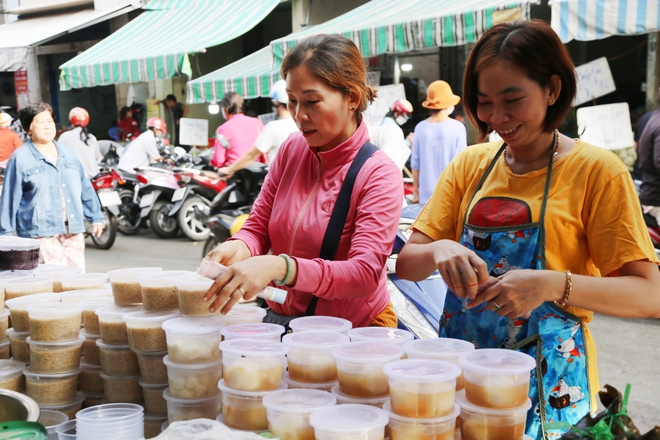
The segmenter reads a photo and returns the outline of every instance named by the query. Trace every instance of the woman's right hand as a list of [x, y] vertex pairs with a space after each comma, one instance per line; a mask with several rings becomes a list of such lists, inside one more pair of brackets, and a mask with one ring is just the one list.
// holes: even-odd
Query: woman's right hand
[[489, 285], [497, 281], [495, 278], [489, 276], [487, 265], [475, 252], [460, 244], [452, 240], [440, 240], [432, 243], [433, 248], [432, 253], [434, 263], [448, 287], [459, 297], [473, 299], [486, 283]]
[[246, 260], [252, 256], [250, 251], [245, 243], [240, 240], [231, 240], [223, 243], [217, 246], [210, 252], [206, 255], [205, 259], [209, 259], [215, 262], [217, 262], [225, 266], [230, 266], [233, 264]]

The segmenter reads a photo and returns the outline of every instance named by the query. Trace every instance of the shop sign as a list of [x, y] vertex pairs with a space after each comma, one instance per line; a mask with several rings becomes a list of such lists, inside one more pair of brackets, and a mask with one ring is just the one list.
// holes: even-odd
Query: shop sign
[[615, 91], [616, 87], [614, 81], [607, 59], [602, 57], [580, 66], [576, 68], [577, 82], [577, 94], [572, 106], [578, 106], [582, 104]]
[[611, 150], [620, 149], [634, 146], [634, 141], [631, 123], [629, 107], [627, 103], [616, 103], [603, 105], [579, 108], [577, 112], [578, 132], [582, 141]]
[[28, 86], [27, 71], [25, 70], [19, 70], [14, 72], [14, 81], [17, 105], [17, 112], [24, 108], [29, 104]]
[[208, 146], [208, 133], [209, 121], [206, 119], [180, 118], [179, 131], [180, 140], [178, 140], [179, 145], [203, 146]]

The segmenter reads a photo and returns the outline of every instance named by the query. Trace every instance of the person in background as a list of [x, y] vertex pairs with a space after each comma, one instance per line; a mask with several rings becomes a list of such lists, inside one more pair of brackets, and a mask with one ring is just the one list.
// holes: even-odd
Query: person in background
[[121, 156], [117, 166], [120, 170], [131, 173], [135, 173], [135, 168], [144, 167], [148, 166], [153, 162], [161, 162], [162, 158], [157, 146], [156, 138], [161, 138], [167, 134], [167, 128], [165, 122], [159, 118], [150, 118], [147, 122], [147, 130], [130, 143], [126, 148]]
[[120, 131], [120, 140], [135, 139], [142, 133], [139, 130], [138, 124], [136, 120], [132, 117], [132, 113], [130, 108], [126, 106], [121, 108], [119, 115], [119, 121], [117, 127]]
[[165, 106], [167, 110], [171, 112], [174, 123], [174, 129], [175, 139], [171, 142], [175, 145], [180, 145], [188, 151], [189, 147], [181, 144], [179, 135], [180, 133], [179, 127], [181, 118], [186, 118], [188, 114], [189, 108], [185, 105], [181, 103], [177, 102], [175, 95], [171, 94], [166, 96], [165, 101], [162, 101]]
[[237, 161], [254, 146], [264, 127], [263, 123], [257, 118], [247, 116], [243, 113], [244, 109], [244, 100], [240, 95], [234, 92], [229, 92], [224, 95], [220, 104], [223, 118], [227, 121], [219, 126], [216, 132], [216, 137], [214, 153], [213, 157], [211, 161], [211, 165], [221, 168], [225, 167]]
[[557, 129], [573, 103], [577, 88], [575, 68], [567, 49], [552, 28], [540, 19], [497, 24], [487, 31], [475, 45], [467, 61], [464, 80], [465, 109], [483, 140], [493, 128], [503, 140], [469, 147], [450, 163], [412, 228], [412, 235], [397, 259], [396, 275], [407, 280], [423, 280], [437, 270], [448, 286], [439, 336], [470, 341], [478, 348], [506, 348], [522, 350], [537, 360], [536, 373], [531, 375], [529, 394], [533, 404], [527, 414], [526, 434], [535, 439], [562, 437], [567, 428], [550, 428], [546, 422], [561, 420], [572, 426], [596, 408], [596, 394], [599, 389], [595, 342], [586, 324], [593, 319], [594, 312], [625, 318], [660, 318], [660, 273], [656, 256], [640, 210], [632, 180], [623, 162], [611, 152], [561, 134]]
[[[413, 112], [413, 106], [407, 99], [400, 99], [395, 101], [390, 109], [383, 119], [381, 125], [391, 125], [400, 127], [407, 123]], [[414, 133], [412, 132], [405, 138], [405, 144], [411, 149], [414, 138]]]
[[430, 198], [441, 174], [455, 156], [467, 147], [467, 132], [464, 124], [449, 117], [460, 100], [458, 96], [454, 95], [448, 83], [440, 80], [430, 84], [427, 91], [427, 98], [421, 105], [431, 111], [431, 116], [417, 125], [414, 131], [415, 135], [411, 158], [411, 163], [413, 179], [413, 203], [425, 204]]
[[230, 178], [235, 172], [244, 168], [264, 154], [266, 154], [269, 165], [274, 160], [281, 145], [291, 134], [299, 131], [287, 108], [288, 98], [286, 92], [286, 81], [281, 80], [273, 84], [270, 95], [274, 109], [277, 114], [277, 119], [271, 121], [266, 124], [261, 134], [257, 139], [253, 147], [251, 148], [236, 161], [225, 167], [220, 168], [218, 172]]
[[20, 147], [23, 143], [18, 135], [11, 129], [12, 117], [8, 114], [4, 112], [0, 112], [0, 167], [4, 168], [7, 162], [14, 151]]
[[218, 277], [205, 296], [212, 312], [219, 309], [225, 314], [242, 298], [249, 299], [273, 282], [288, 290], [285, 304], [268, 303], [274, 315], [290, 317], [305, 312], [315, 296], [319, 299], [314, 314], [347, 318], [356, 327], [375, 325], [396, 328], [397, 322], [386, 286], [386, 263], [398, 226], [404, 187], [397, 166], [381, 151], [376, 151], [366, 160], [354, 183], [347, 217], [334, 259], [327, 260], [320, 258], [322, 242], [341, 187], [354, 158], [370, 137], [362, 113], [375, 96], [375, 91], [366, 84], [366, 71], [363, 57], [353, 42], [341, 35], [315, 35], [300, 42], [286, 55], [281, 68], [282, 77], [286, 80], [289, 110], [300, 131], [285, 140], [271, 166], [253, 210], [243, 226], [230, 240], [219, 245], [206, 257], [230, 268]]
[[72, 150], [67, 146], [55, 141], [56, 128], [52, 109], [47, 103], [29, 104], [18, 113], [23, 127], [27, 127], [31, 140], [14, 152], [7, 165], [0, 203], [0, 235], [16, 234], [21, 237], [41, 239], [40, 254], [40, 263], [80, 267], [84, 270], [85, 229], [84, 218], [92, 224], [92, 233], [101, 236], [103, 229], [103, 217], [99, 200], [89, 179], [85, 176], [82, 165]]
[[89, 123], [90, 119], [88, 112], [84, 108], [76, 107], [69, 112], [69, 119], [72, 125], [72, 129], [61, 134], [58, 141], [72, 149], [78, 158], [82, 165], [87, 178], [91, 179], [99, 173], [98, 161], [103, 158], [96, 137], [88, 131], [87, 127]]
[[641, 181], [639, 197], [642, 204], [643, 212], [651, 215], [660, 223], [660, 108], [652, 111], [647, 119], [637, 145], [639, 170], [641, 174]]

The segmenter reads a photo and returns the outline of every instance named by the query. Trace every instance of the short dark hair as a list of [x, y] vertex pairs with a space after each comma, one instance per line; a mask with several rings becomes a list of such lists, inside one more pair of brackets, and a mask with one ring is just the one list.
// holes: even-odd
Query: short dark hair
[[38, 114], [43, 112], [48, 111], [53, 119], [55, 119], [54, 113], [52, 107], [48, 103], [42, 102], [38, 102], [40, 103], [30, 104], [26, 107], [20, 110], [19, 115], [19, 119], [23, 128], [28, 133], [33, 120]]
[[172, 101], [176, 103], [177, 101], [177, 100], [174, 94], [168, 94], [165, 99], [165, 101]]
[[478, 95], [478, 74], [493, 62], [499, 60], [508, 62], [519, 68], [532, 80], [542, 87], [549, 85], [552, 75], [558, 75], [561, 81], [561, 91], [555, 103], [548, 107], [543, 128], [545, 132], [551, 132], [557, 128], [571, 107], [577, 90], [575, 68], [568, 51], [555, 32], [548, 24], [540, 20], [532, 20], [498, 24], [486, 32], [480, 39], [470, 53], [465, 69], [463, 95], [466, 112], [474, 124], [478, 127], [481, 139], [485, 138], [490, 130], [487, 123], [479, 120], [477, 115]]
[[238, 93], [234, 92], [227, 92], [223, 97], [221, 104], [221, 108], [225, 109], [225, 111], [228, 115], [232, 115], [244, 112], [244, 101], [242, 97]]

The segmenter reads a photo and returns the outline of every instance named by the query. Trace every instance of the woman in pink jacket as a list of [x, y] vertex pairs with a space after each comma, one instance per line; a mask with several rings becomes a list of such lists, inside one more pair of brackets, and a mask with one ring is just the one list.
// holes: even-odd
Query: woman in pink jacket
[[351, 41], [340, 35], [320, 35], [311, 37], [296, 45], [283, 61], [281, 72], [287, 83], [288, 108], [300, 131], [291, 135], [284, 143], [271, 167], [251, 214], [242, 228], [233, 238], [219, 246], [206, 257], [231, 268], [218, 277], [203, 299], [210, 302], [210, 311], [228, 312], [241, 298], [248, 299], [273, 282], [290, 291], [284, 304], [269, 302], [272, 311], [285, 316], [303, 315], [314, 296], [319, 297], [315, 314], [350, 319], [354, 327], [371, 325], [396, 326], [396, 320], [386, 288], [386, 264], [396, 232], [400, 215], [403, 191], [399, 168], [382, 152], [377, 150], [365, 163], [357, 175], [350, 200], [350, 207], [335, 258], [331, 261], [319, 258], [321, 244], [340, 189], [350, 165], [369, 135], [361, 114], [375, 96], [375, 91], [366, 84], [366, 71], [361, 54]]

